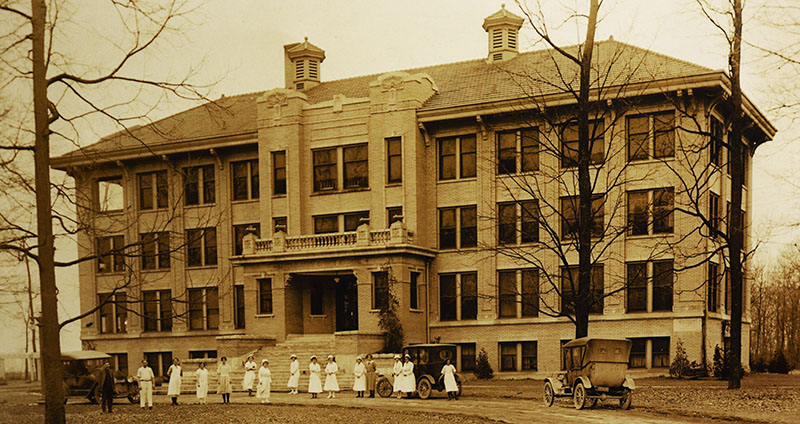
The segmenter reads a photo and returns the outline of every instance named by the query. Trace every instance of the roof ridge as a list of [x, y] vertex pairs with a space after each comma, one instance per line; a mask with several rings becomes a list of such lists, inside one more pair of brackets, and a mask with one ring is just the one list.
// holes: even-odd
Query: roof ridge
[[637, 45], [613, 39], [607, 39], [594, 43], [596, 44], [613, 43], [622, 45], [633, 49], [642, 50], [649, 54], [653, 54], [660, 57], [674, 61], [680, 62], [680, 63], [697, 67], [713, 72], [718, 70], [713, 69], [690, 61], [673, 56], [653, 50], [649, 48], [642, 47]]

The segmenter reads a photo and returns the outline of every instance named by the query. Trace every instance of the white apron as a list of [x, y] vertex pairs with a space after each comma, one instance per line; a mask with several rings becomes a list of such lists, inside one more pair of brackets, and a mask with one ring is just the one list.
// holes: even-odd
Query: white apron
[[403, 365], [402, 372], [403, 376], [400, 391], [406, 393], [411, 393], [415, 391], [416, 387], [416, 380], [413, 371], [414, 366], [413, 362], [409, 361]]
[[253, 388], [255, 377], [255, 372], [258, 366], [254, 361], [247, 361], [245, 364], [245, 372], [242, 384], [243, 390], [252, 390]]
[[334, 362], [330, 362], [332, 363], [327, 364], [325, 369], [326, 377], [324, 387], [324, 391], [340, 391], [336, 374], [338, 371], [338, 365]]
[[443, 376], [445, 388], [445, 392], [457, 392], [458, 388], [455, 376], [456, 369], [455, 369], [454, 365], [450, 364], [444, 366], [441, 372]]
[[366, 368], [363, 363], [356, 363], [354, 370], [355, 379], [354, 380], [353, 391], [366, 391]]
[[169, 369], [169, 376], [170, 374], [167, 396], [179, 396], [181, 388], [181, 374], [182, 372], [181, 367], [173, 364]]
[[257, 397], [263, 401], [268, 401], [270, 397], [271, 391], [271, 372], [269, 368], [261, 367], [258, 372], [258, 376]]
[[400, 392], [401, 390], [403, 378], [402, 373], [403, 364], [399, 361], [395, 361], [393, 372], [394, 379], [393, 384], [393, 392]]
[[290, 367], [290, 376], [287, 385], [288, 388], [293, 389], [297, 389], [299, 385], [300, 372], [299, 369], [299, 362], [296, 360], [292, 360]]
[[320, 376], [321, 366], [317, 363], [311, 363], [309, 366], [309, 374], [308, 393], [322, 393], [322, 386]]
[[206, 398], [208, 391], [208, 369], [198, 369], [195, 373], [197, 380], [196, 396], [198, 399], [202, 399]]

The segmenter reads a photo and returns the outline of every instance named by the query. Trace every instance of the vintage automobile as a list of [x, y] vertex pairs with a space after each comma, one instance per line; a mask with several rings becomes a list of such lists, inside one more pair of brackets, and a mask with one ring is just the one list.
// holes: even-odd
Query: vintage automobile
[[[84, 396], [92, 403], [98, 403], [102, 396], [100, 384], [100, 375], [102, 364], [112, 356], [102, 352], [89, 350], [82, 351], [62, 352], [63, 380], [65, 394], [67, 397]], [[139, 389], [138, 384], [133, 377], [123, 375], [118, 372], [114, 372], [115, 380], [115, 391], [114, 398], [126, 398], [132, 403], [139, 403]]]
[[[409, 355], [414, 365], [414, 373], [416, 381], [416, 394], [422, 399], [428, 399], [434, 389], [440, 392], [444, 390], [444, 383], [441, 372], [446, 360], [450, 359], [451, 363], [455, 364], [457, 349], [457, 345], [447, 344], [416, 344], [403, 347], [403, 355]], [[378, 393], [382, 397], [391, 397], [393, 384], [389, 377], [380, 375], [376, 384]], [[458, 387], [457, 397], [461, 395], [462, 387], [460, 375], [456, 374], [455, 376]]]
[[620, 339], [578, 338], [563, 345], [562, 353], [566, 371], [559, 374], [555, 377], [546, 378], [544, 386], [544, 401], [547, 406], [551, 406], [555, 398], [573, 396], [575, 409], [581, 409], [588, 405], [593, 408], [599, 400], [613, 399], [618, 401], [621, 409], [628, 409], [631, 405], [632, 391], [636, 388], [632, 378], [626, 375], [631, 347], [631, 340]]

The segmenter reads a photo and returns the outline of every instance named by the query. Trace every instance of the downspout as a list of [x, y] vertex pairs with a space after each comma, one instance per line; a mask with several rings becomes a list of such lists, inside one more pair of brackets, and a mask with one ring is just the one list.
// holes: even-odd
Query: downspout
[[430, 304], [429, 303], [429, 293], [431, 284], [430, 281], [430, 265], [431, 259], [425, 259], [425, 277], [426, 285], [425, 298], [426, 307], [424, 312], [425, 314], [425, 322], [426, 340], [426, 344], [431, 342], [430, 336], [429, 317]]

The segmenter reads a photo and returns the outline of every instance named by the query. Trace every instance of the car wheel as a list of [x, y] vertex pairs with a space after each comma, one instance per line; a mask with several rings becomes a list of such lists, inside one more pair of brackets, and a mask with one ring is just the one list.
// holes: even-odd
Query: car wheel
[[427, 399], [431, 396], [432, 388], [430, 381], [426, 378], [421, 378], [417, 385], [417, 393], [421, 399]]
[[579, 410], [583, 409], [586, 405], [586, 390], [582, 382], [578, 382], [574, 390], [573, 396], [575, 408]]
[[549, 407], [553, 405], [555, 396], [553, 387], [551, 381], [546, 381], [544, 387], [543, 398], [545, 406]]
[[391, 383], [388, 378], [384, 377], [379, 379], [376, 385], [376, 388], [379, 395], [384, 398], [390, 397], [392, 394], [393, 388]]
[[128, 401], [133, 404], [138, 404], [140, 400], [140, 394], [138, 391], [134, 393], [129, 393], [127, 396]]
[[622, 396], [620, 399], [620, 408], [624, 410], [628, 410], [631, 406], [632, 400], [632, 393], [629, 389], [625, 389], [622, 394]]

